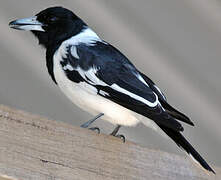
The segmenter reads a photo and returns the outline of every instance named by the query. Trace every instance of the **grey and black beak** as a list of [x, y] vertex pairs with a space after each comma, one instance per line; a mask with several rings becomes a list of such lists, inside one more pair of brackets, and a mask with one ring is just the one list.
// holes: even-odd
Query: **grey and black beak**
[[33, 31], [45, 31], [42, 27], [45, 25], [37, 20], [37, 16], [33, 16], [33, 17], [21, 19], [16, 20], [9, 23], [9, 26], [12, 28], [20, 30]]

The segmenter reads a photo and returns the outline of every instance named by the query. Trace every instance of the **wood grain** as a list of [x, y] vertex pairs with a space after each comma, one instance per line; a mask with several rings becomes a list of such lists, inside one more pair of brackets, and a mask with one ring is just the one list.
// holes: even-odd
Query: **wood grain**
[[124, 144], [120, 139], [107, 135], [101, 134], [97, 134], [88, 130], [33, 115], [4, 106], [0, 104], [0, 175], [2, 179], [20, 179], [25, 180], [56, 179], [78, 179], [82, 180], [95, 179], [97, 180], [102, 179], [153, 179], [187, 180], [194, 179], [221, 179], [221, 168], [215, 168], [217, 175], [208, 174], [200, 168], [188, 158], [156, 150], [152, 150], [127, 141]]

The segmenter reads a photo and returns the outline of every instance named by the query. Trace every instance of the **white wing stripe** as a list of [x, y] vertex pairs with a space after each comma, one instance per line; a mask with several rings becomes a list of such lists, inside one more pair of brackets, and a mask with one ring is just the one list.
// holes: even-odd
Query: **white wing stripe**
[[163, 97], [165, 101], [166, 99], [166, 98], [160, 89], [155, 85], [154, 86]]
[[90, 83], [94, 85], [108, 86], [106, 83], [99, 79], [96, 75], [97, 69], [93, 67], [94, 68], [91, 68], [87, 71], [82, 70], [79, 66], [77, 69], [74, 70], [77, 70], [82, 77], [87, 81], [87, 78], [90, 79], [91, 82]]
[[71, 52], [72, 56], [78, 59], [79, 59], [79, 55], [78, 57], [76, 46], [72, 46], [71, 48]]
[[125, 94], [137, 100], [142, 102], [147, 105], [151, 107], [153, 107], [157, 106], [158, 102], [158, 98], [155, 93], [156, 101], [152, 103], [153, 102], [150, 102], [143, 98], [137, 95], [126, 90], [122, 88], [116, 84], [112, 84], [110, 87], [115, 90]]
[[75, 69], [69, 64], [68, 64], [62, 68], [64, 69], [62, 70], [66, 70], [73, 71]]
[[149, 85], [148, 85], [140, 74], [137, 74], [136, 77], [143, 83], [147, 86], [149, 87]]

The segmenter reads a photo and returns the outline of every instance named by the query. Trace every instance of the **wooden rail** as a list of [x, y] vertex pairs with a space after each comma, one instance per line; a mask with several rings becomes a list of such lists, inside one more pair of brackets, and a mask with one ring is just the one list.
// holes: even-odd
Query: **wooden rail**
[[92, 179], [98, 180], [119, 179], [148, 179], [152, 180], [159, 179], [181, 180], [200, 179], [221, 179], [221, 168], [215, 168], [217, 175], [208, 174], [191, 161], [189, 158], [163, 152], [142, 147], [134, 143], [130, 142], [123, 143], [120, 139], [107, 135], [101, 134], [97, 134], [88, 130], [36, 116], [0, 105], [0, 180], [9, 180], [16, 179], [20, 180], [63, 179], [83, 179], [87, 180]]

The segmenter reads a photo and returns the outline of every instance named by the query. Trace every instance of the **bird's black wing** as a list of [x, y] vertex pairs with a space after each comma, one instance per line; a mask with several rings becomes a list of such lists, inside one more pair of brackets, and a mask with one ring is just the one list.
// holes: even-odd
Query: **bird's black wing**
[[158, 99], [158, 95], [152, 90], [144, 80], [140, 74], [133, 65], [129, 61], [125, 56], [112, 46], [106, 43], [101, 42], [97, 42], [92, 45], [80, 44], [76, 46], [72, 46], [68, 47], [68, 53], [66, 59], [65, 57], [62, 63], [61, 63], [66, 73], [67, 77], [71, 80], [75, 82], [79, 82], [83, 81], [91, 85], [97, 89], [97, 94], [112, 101], [153, 120], [157, 123], [163, 125], [176, 131], [182, 131], [183, 128], [179, 122], [178, 122], [163, 109]]
[[184, 114], [180, 112], [173, 107], [168, 103], [166, 98], [165, 96], [160, 89], [156, 86], [154, 82], [144, 74], [140, 72], [141, 75], [145, 81], [149, 86], [157, 95], [159, 98], [159, 100], [164, 109], [173, 117], [190, 125], [194, 126], [193, 122]]

